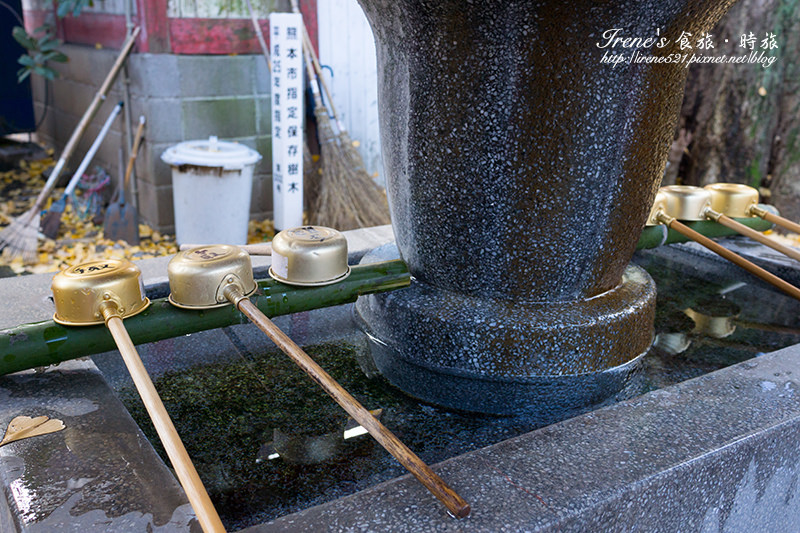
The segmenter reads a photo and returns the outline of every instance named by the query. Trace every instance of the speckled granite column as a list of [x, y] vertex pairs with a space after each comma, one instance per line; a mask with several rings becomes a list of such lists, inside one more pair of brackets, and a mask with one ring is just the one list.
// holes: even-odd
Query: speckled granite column
[[[410, 289], [360, 299], [357, 308], [362, 324], [375, 341], [372, 354], [385, 377], [415, 397], [450, 407], [491, 413], [542, 412], [544, 417], [600, 400], [620, 389], [651, 341], [655, 288], [647, 273], [628, 264], [662, 174], [682, 94], [686, 65], [662, 63], [603, 63], [604, 54], [632, 54], [634, 48], [601, 47], [609, 30], [619, 29], [615, 37], [655, 38], [652, 44], [635, 48], [641, 56], [666, 56], [679, 52], [677, 41], [683, 31], [691, 34], [692, 43], [715, 23], [733, 1], [678, 1], [576, 2], [515, 0], [359, 0], [372, 26], [377, 43], [383, 153], [396, 243], [415, 280]], [[663, 37], [669, 45], [659, 49], [654, 43]]]

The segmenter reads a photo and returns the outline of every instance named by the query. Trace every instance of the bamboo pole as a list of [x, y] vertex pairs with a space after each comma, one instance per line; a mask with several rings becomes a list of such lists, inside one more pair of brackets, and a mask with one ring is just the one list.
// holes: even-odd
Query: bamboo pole
[[180, 483], [184, 490], [202, 528], [205, 533], [225, 532], [224, 527], [182, 442], [131, 340], [114, 306], [107, 306], [102, 310], [108, 328], [117, 345], [119, 351], [170, 460]]
[[[37, 323], [20, 325], [0, 331], [0, 375], [56, 364], [64, 361], [115, 349], [115, 344], [107, 329], [102, 325], [77, 328], [58, 324], [50, 319]], [[410, 278], [407, 268], [401, 260], [351, 266], [351, 275], [339, 283], [318, 287], [291, 287], [271, 279], [259, 281], [259, 295], [252, 297], [252, 301], [268, 316], [272, 317], [354, 302], [360, 295], [384, 292], [409, 286]], [[154, 301], [146, 311], [126, 319], [127, 331], [135, 344], [147, 343], [187, 334], [246, 322], [246, 318], [232, 306], [206, 310], [201, 312], [176, 308], [169, 303], [165, 297]]]
[[[636, 249], [646, 249], [674, 243], [682, 243], [692, 240], [673, 229], [669, 229], [662, 225], [646, 226], [641, 234]], [[712, 221], [704, 220], [698, 221], [684, 222], [684, 225], [705, 236], [711, 238], [730, 236], [735, 235], [736, 232]], [[763, 219], [755, 217], [733, 219], [757, 231], [765, 231], [772, 228], [773, 224]]]
[[426, 464], [328, 374], [307, 354], [270, 320], [246, 297], [234, 294], [234, 291], [226, 291], [226, 295], [237, 307], [243, 313], [304, 371], [316, 382], [355, 420], [370, 433], [373, 438], [391, 454], [457, 518], [464, 518], [470, 514], [470, 505], [451, 488]]

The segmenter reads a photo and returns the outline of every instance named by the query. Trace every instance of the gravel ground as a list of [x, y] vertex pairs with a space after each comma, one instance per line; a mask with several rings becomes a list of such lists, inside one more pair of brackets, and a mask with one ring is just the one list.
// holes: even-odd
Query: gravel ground
[[[113, 241], [105, 238], [103, 234], [102, 218], [105, 208], [111, 199], [111, 187], [103, 182], [108, 176], [100, 169], [93, 169], [90, 176], [85, 175], [81, 185], [77, 188], [75, 197], [69, 202], [62, 216], [59, 233], [55, 239], [40, 238], [38, 244], [38, 261], [34, 264], [24, 264], [21, 258], [0, 257], [0, 277], [37, 273], [56, 272], [73, 265], [99, 258], [111, 258], [136, 260], [174, 254], [177, 250], [174, 236], [155, 231], [145, 224], [139, 224], [140, 245], [132, 246], [123, 240]], [[15, 218], [30, 208], [44, 185], [46, 177], [54, 164], [52, 157], [33, 161], [21, 161], [17, 168], [0, 173], [0, 231]], [[274, 233], [272, 220], [250, 221], [248, 243], [271, 240]], [[51, 203], [62, 196], [63, 189], [56, 189], [51, 195]], [[94, 209], [93, 205], [100, 205], [100, 209]], [[112, 177], [109, 182], [117, 181]]]

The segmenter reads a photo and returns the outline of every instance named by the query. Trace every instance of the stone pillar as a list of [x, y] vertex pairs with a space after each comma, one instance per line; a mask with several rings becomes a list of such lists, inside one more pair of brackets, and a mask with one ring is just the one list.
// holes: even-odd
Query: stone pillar
[[[386, 378], [415, 397], [449, 407], [492, 413], [540, 413], [545, 420], [618, 392], [651, 342], [655, 288], [647, 273], [628, 264], [663, 172], [687, 71], [683, 63], [608, 63], [616, 55], [662, 58], [679, 53], [678, 38], [686, 31], [693, 42], [722, 15], [732, 1], [594, 2], [479, 0], [360, 0], [375, 33], [379, 71], [379, 97], [384, 164], [397, 247], [415, 279], [410, 289], [361, 299], [356, 307], [363, 326], [375, 341], [372, 354]], [[608, 43], [610, 37], [641, 39], [634, 49]]]

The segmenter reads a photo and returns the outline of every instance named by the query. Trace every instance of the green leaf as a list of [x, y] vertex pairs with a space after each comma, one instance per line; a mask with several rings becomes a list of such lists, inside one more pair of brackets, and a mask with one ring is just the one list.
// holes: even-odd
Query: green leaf
[[86, 7], [94, 6], [94, 2], [91, 0], [63, 0], [58, 5], [57, 12], [58, 18], [63, 18], [70, 14], [74, 17], [78, 17]]
[[33, 68], [34, 72], [42, 76], [52, 80], [56, 77], [57, 73], [53, 70], [47, 67], [38, 65]]
[[[47, 61], [53, 61], [63, 63], [68, 61], [68, 57], [57, 49], [64, 43], [55, 37], [53, 27], [48, 24], [44, 24], [34, 30], [32, 35], [27, 33], [22, 27], [15, 27], [12, 32], [13, 36], [29, 53], [22, 56], [16, 61], [24, 67], [17, 72], [18, 81], [22, 81], [33, 72], [51, 80], [59, 76], [58, 72], [46, 66]], [[64, 0], [58, 4], [57, 13], [59, 17], [67, 16], [72, 12], [74, 16], [78, 16], [83, 8], [92, 4], [92, 0]], [[47, 5], [52, 5], [52, 0], [46, 0]]]
[[17, 71], [17, 77], [18, 83], [20, 83], [26, 79], [30, 74], [30, 70], [26, 68], [23, 68]]
[[36, 47], [36, 40], [27, 33], [24, 28], [19, 26], [15, 26], [12, 31], [12, 37], [22, 46], [26, 49], [30, 50]]
[[57, 51], [54, 51], [52, 56], [49, 59], [56, 62], [65, 63], [68, 61], [68, 56], [67, 56], [61, 52]]
[[62, 44], [61, 40], [48, 38], [39, 42], [39, 49], [44, 52], [48, 51], [53, 50]]

